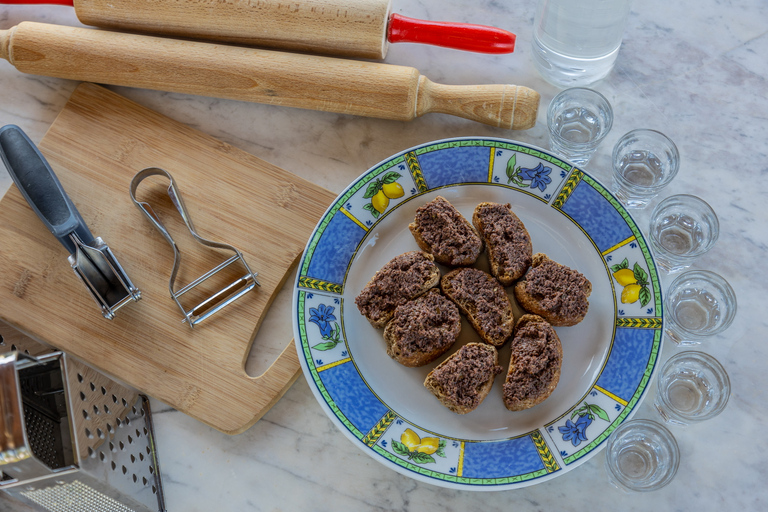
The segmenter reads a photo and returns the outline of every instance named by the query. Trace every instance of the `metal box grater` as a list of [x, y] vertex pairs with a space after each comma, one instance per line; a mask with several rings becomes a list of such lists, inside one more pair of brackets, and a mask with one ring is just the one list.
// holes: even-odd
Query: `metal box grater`
[[147, 398], [66, 354], [38, 343], [0, 320], [0, 490], [35, 509], [56, 512], [131, 512], [164, 511], [165, 508], [149, 403]]

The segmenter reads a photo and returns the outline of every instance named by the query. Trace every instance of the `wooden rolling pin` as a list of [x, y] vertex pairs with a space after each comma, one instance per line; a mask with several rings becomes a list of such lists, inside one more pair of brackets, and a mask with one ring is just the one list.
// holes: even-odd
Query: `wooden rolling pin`
[[25, 22], [7, 30], [0, 30], [0, 56], [24, 73], [106, 84], [159, 90], [387, 119], [406, 121], [430, 112], [449, 114], [507, 129], [528, 129], [535, 125], [540, 94], [526, 87], [505, 84], [450, 86], [433, 83], [410, 67], [189, 41], [29, 22]]
[[288, 2], [284, 0], [0, 0], [0, 3], [47, 3], [71, 5], [82, 24], [111, 29], [186, 38], [211, 40], [247, 45], [342, 56], [381, 59], [385, 57], [389, 42], [415, 42], [485, 53], [511, 53], [514, 49], [515, 35], [499, 28], [469, 24], [418, 20], [391, 13], [391, 0], [299, 0]]

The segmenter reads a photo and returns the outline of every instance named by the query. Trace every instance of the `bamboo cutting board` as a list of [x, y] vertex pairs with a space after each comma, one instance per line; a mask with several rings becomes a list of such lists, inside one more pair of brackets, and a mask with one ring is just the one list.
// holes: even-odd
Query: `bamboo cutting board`
[[[237, 149], [92, 84], [81, 84], [38, 145], [95, 236], [103, 237], [142, 294], [142, 299], [119, 310], [112, 322], [102, 318], [95, 303], [67, 263], [67, 252], [42, 224], [14, 186], [0, 201], [0, 318], [33, 337], [80, 358], [116, 378], [227, 434], [238, 434], [252, 425], [278, 400], [301, 372], [293, 341], [286, 338], [284, 351], [262, 375], [250, 378], [245, 371], [245, 362], [261, 320], [301, 253], [315, 225], [336, 195]], [[240, 249], [251, 268], [257, 273], [261, 286], [194, 328], [182, 323], [182, 314], [169, 295], [168, 282], [173, 262], [173, 250], [130, 199], [129, 182], [140, 169], [157, 166], [173, 175], [196, 229], [203, 237], [231, 244]], [[165, 192], [169, 182], [152, 178], [141, 183], [137, 196], [151, 204], [178, 245], [182, 255], [176, 290], [231, 256], [195, 243]], [[215, 277], [205, 283], [215, 291], [227, 284]]]

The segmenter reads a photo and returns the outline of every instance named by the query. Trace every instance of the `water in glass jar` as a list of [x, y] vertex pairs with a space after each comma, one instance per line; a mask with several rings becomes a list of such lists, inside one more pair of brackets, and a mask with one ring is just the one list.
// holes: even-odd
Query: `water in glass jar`
[[540, 0], [534, 21], [532, 52], [533, 63], [544, 79], [555, 85], [562, 87], [570, 87], [588, 85], [606, 76], [612, 68], [617, 57], [630, 7], [630, 0]]

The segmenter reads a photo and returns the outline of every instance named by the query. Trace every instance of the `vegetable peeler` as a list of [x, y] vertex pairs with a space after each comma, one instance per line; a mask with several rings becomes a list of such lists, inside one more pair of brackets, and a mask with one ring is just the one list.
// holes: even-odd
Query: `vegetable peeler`
[[113, 319], [117, 310], [131, 301], [138, 301], [142, 294], [133, 284], [111, 250], [101, 238], [94, 237], [43, 155], [30, 139], [17, 125], [6, 125], [0, 129], [0, 156], [14, 182], [28, 203], [49, 230], [69, 252], [68, 260], [79, 279], [83, 282], [100, 308], [102, 315], [109, 320]]
[[[206, 239], [198, 234], [193, 225], [176, 183], [168, 171], [155, 167], [150, 167], [139, 171], [132, 180], [130, 186], [130, 197], [170, 245], [174, 254], [174, 261], [169, 282], [169, 292], [184, 316], [182, 322], [187, 323], [192, 328], [240, 298], [260, 284], [256, 276], [259, 275], [251, 270], [240, 251], [231, 245]], [[136, 192], [141, 182], [150, 176], [160, 176], [169, 179], [167, 193], [193, 238], [199, 243], [207, 247], [224, 250], [235, 254], [176, 292], [175, 284], [181, 260], [181, 253], [173, 238], [149, 203], [136, 199]], [[187, 309], [180, 300], [183, 295], [226, 268], [238, 262], [244, 268], [244, 274], [192, 308]]]

